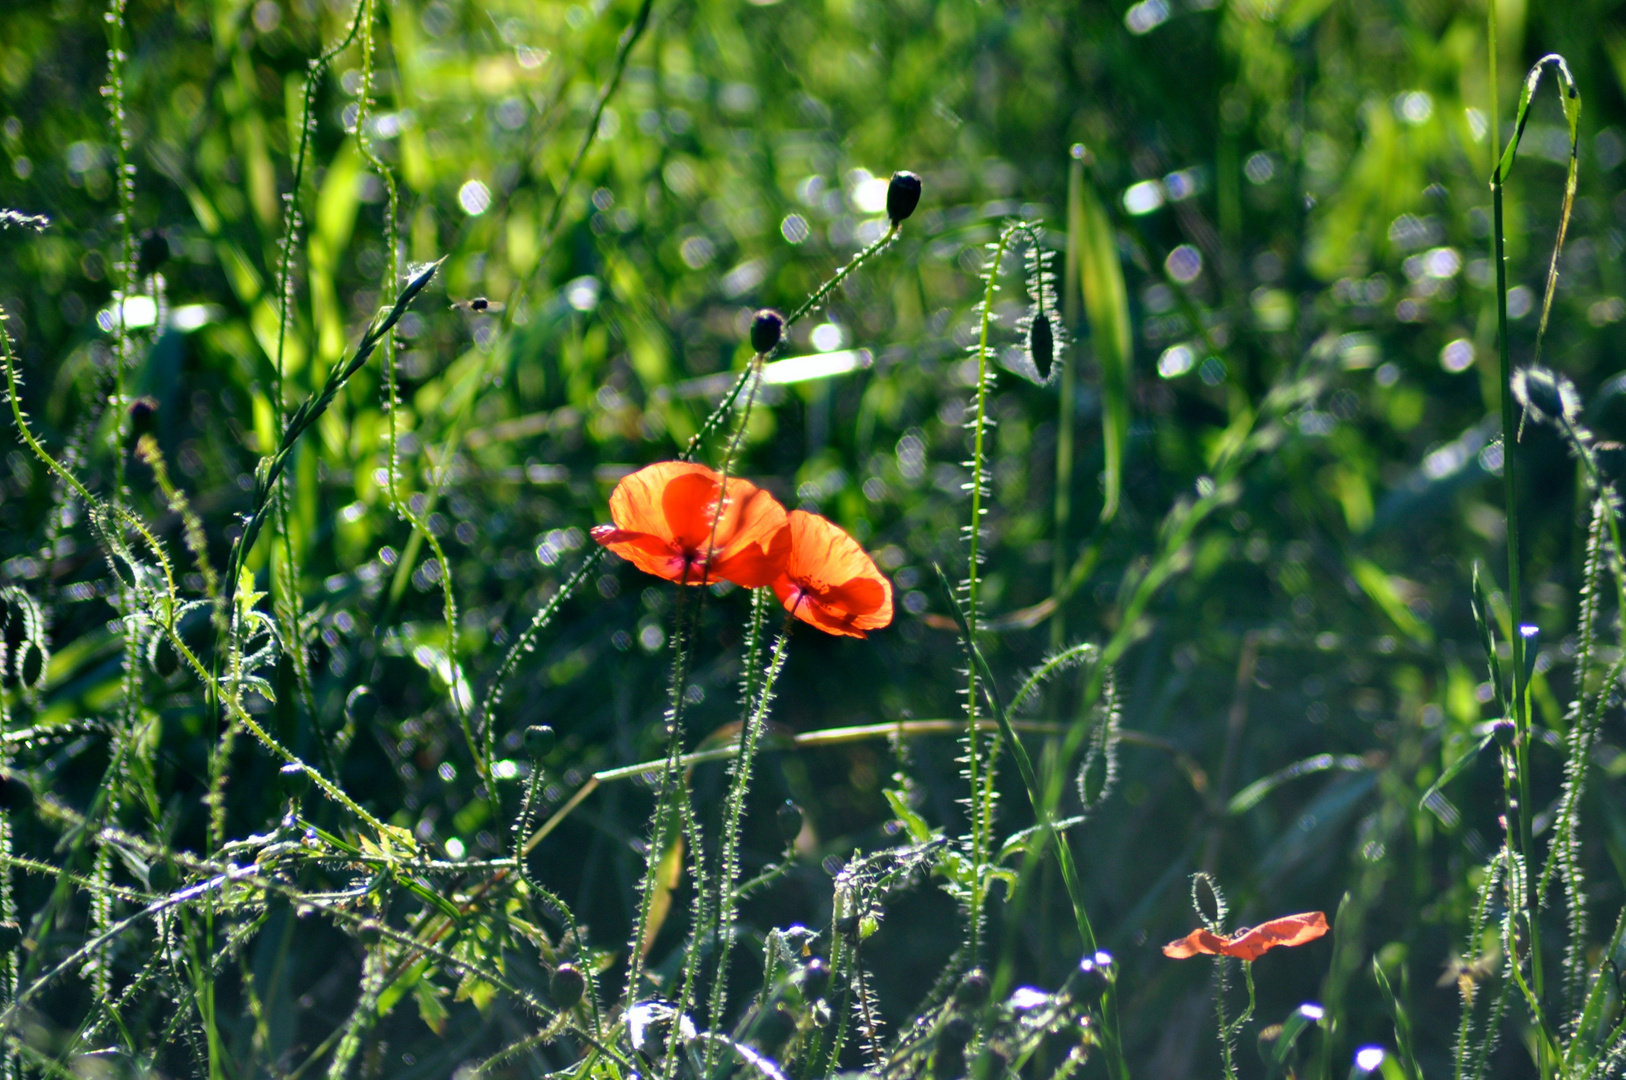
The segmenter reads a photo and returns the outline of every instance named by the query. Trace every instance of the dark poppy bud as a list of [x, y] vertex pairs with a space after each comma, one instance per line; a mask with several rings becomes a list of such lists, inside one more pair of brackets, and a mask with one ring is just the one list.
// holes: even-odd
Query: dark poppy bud
[[523, 741], [526, 752], [532, 759], [540, 759], [550, 755], [556, 745], [556, 735], [553, 728], [547, 725], [532, 725], [525, 729]]
[[962, 1016], [954, 1016], [947, 1021], [940, 1030], [937, 1037], [939, 1047], [951, 1046], [963, 1049], [970, 1041], [975, 1031], [974, 1025], [966, 1018]]
[[10, 774], [0, 774], [0, 808], [13, 813], [22, 813], [31, 808], [33, 801], [33, 794], [28, 784], [20, 778]]
[[980, 968], [974, 968], [963, 976], [954, 993], [956, 1003], [965, 1008], [980, 1008], [988, 999], [990, 992], [990, 981], [986, 973]]
[[9, 952], [15, 950], [22, 941], [22, 929], [18, 923], [10, 921], [0, 922], [0, 952]]
[[279, 780], [282, 790], [287, 797], [296, 801], [302, 798], [309, 789], [311, 781], [310, 776], [303, 766], [290, 763], [282, 766], [279, 773]]
[[932, 1062], [931, 1074], [932, 1080], [959, 1080], [967, 1075], [967, 1064], [965, 1058], [965, 1045], [939, 1041]]
[[1593, 446], [1594, 459], [1602, 482], [1606, 484], [1619, 484], [1626, 479], [1626, 445], [1611, 441], [1600, 441]]
[[358, 726], [367, 726], [377, 714], [379, 704], [376, 696], [367, 686], [358, 686], [348, 694], [345, 704], [345, 716], [349, 722]]
[[1034, 318], [1029, 328], [1028, 349], [1040, 381], [1049, 381], [1054, 361], [1054, 338], [1050, 320], [1042, 310]]
[[1557, 421], [1561, 418], [1572, 419], [1578, 406], [1573, 388], [1565, 378], [1544, 367], [1528, 367], [1515, 372], [1512, 381], [1513, 394], [1536, 421]]
[[131, 434], [137, 437], [151, 432], [155, 426], [160, 405], [157, 399], [148, 395], [143, 395], [132, 400], [127, 408], [131, 421]]
[[754, 351], [760, 355], [765, 355], [777, 347], [781, 340], [784, 327], [784, 319], [778, 312], [771, 309], [761, 309], [755, 315], [751, 326], [750, 339]]
[[1516, 735], [1516, 727], [1512, 722], [1505, 720], [1499, 720], [1493, 725], [1492, 732], [1498, 745], [1504, 749], [1509, 748], [1513, 745]]
[[787, 844], [793, 842], [800, 833], [803, 826], [803, 813], [800, 807], [790, 800], [786, 800], [776, 813], [776, 820], [780, 835]]
[[138, 277], [144, 278], [151, 275], [170, 259], [171, 248], [164, 234], [157, 230], [148, 230], [141, 235], [138, 248], [136, 272]]
[[822, 958], [814, 956], [803, 965], [801, 975], [801, 983], [804, 995], [809, 1000], [821, 997], [828, 985], [830, 974], [828, 966]]
[[549, 982], [549, 991], [555, 1005], [562, 1010], [572, 1009], [581, 999], [585, 990], [585, 978], [576, 967], [568, 963], [562, 963], [554, 969]]
[[888, 218], [896, 225], [910, 217], [918, 205], [922, 190], [921, 179], [915, 174], [906, 170], [893, 173], [889, 184], [886, 203]]
[[358, 937], [364, 947], [371, 949], [382, 940], [382, 925], [377, 919], [365, 919], [358, 925]]

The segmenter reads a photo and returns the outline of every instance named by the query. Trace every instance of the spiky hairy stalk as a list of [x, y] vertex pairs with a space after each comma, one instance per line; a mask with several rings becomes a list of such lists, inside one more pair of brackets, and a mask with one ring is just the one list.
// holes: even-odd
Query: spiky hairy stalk
[[[788, 654], [789, 620], [773, 645], [766, 670], [756, 675], [767, 612], [776, 604], [771, 590], [761, 587], [753, 591], [747, 645], [742, 704], [746, 711], [742, 730], [740, 752], [730, 767], [731, 781], [724, 812], [718, 868], [714, 876], [716, 893], [712, 936], [717, 956], [707, 1013], [708, 1023], [715, 1029], [722, 1024], [727, 1001], [728, 966], [737, 916], [737, 896], [740, 873], [739, 846], [754, 762], [770, 709], [775, 685]], [[707, 1042], [705, 1073], [709, 1076], [715, 1063], [715, 1042]]]
[[[990, 421], [987, 414], [987, 393], [992, 374], [988, 365], [991, 329], [995, 320], [994, 305], [1001, 262], [1015, 232], [1008, 225], [989, 247], [990, 254], [984, 266], [985, 293], [976, 310], [979, 318], [979, 335], [971, 350], [976, 360], [976, 382], [967, 425], [971, 433], [970, 480], [965, 486], [970, 496], [970, 521], [964, 528], [967, 540], [967, 574], [960, 587], [967, 619], [971, 628], [977, 626], [980, 585], [980, 567], [984, 554], [981, 546], [983, 501], [987, 494], [984, 472], [985, 442]], [[970, 850], [972, 865], [972, 892], [967, 931], [970, 958], [974, 964], [980, 958], [986, 889], [983, 872], [988, 856], [992, 809], [984, 798], [982, 737], [978, 729], [978, 673], [974, 664], [968, 663], [964, 671], [967, 725], [964, 762], [969, 791], [966, 803], [970, 818]]]

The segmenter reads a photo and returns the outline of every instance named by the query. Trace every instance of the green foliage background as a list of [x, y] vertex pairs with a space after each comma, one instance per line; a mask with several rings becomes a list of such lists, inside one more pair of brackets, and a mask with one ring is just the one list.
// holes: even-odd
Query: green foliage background
[[[1073, 320], [1076, 415], [1060, 418], [1056, 387], [1032, 382], [1016, 326], [1026, 307], [1019, 273], [1001, 279], [982, 645], [1009, 690], [1058, 641], [1048, 607], [1057, 560], [1083, 579], [1061, 602], [1065, 640], [1108, 640], [1174, 506], [1213, 500], [1149, 606], [1135, 614], [1117, 667], [1125, 730], [1115, 794], [1073, 837], [1096, 932], [1117, 958], [1126, 1052], [1143, 1076], [1206, 1076], [1214, 1068], [1209, 968], [1165, 960], [1156, 946], [1190, 929], [1186, 877], [1205, 868], [1227, 889], [1237, 922], [1347, 903], [1335, 938], [1260, 962], [1261, 1020], [1317, 999], [1335, 1012], [1337, 1056], [1395, 1036], [1369, 964], [1377, 956], [1410, 1015], [1425, 1073], [1445, 1074], [1461, 999], [1447, 966], [1461, 953], [1480, 867], [1499, 842], [1500, 784], [1487, 755], [1420, 810], [1420, 795], [1495, 719], [1468, 599], [1472, 561], [1504, 568], [1488, 186], [1492, 153], [1484, 3], [1266, 0], [1053, 3], [674, 0], [380, 2], [366, 78], [362, 34], [319, 75], [304, 186], [291, 190], [308, 65], [350, 30], [352, 8], [320, 0], [131, 0], [123, 22], [133, 231], [167, 238], [158, 328], [137, 330], [126, 391], [157, 400], [153, 433], [222, 567], [258, 461], [278, 441], [278, 266], [288, 199], [300, 212], [281, 397], [303, 401], [363, 334], [393, 265], [447, 259], [398, 330], [400, 507], [389, 498], [390, 414], [381, 358], [355, 376], [294, 455], [282, 536], [249, 556], [268, 610], [297, 598], [310, 682], [284, 654], [250, 711], [369, 811], [435, 850], [477, 860], [505, 851], [522, 784], [481, 779], [460, 731], [456, 693], [484, 695], [508, 646], [589, 551], [610, 487], [628, 468], [674, 456], [751, 355], [743, 336], [754, 307], [790, 309], [880, 230], [873, 178], [915, 169], [927, 194], [897, 242], [798, 328], [788, 350], [867, 349], [866, 370], [785, 388], [752, 414], [743, 471], [791, 505], [820, 510], [861, 538], [896, 584], [898, 620], [863, 643], [797, 632], [772, 719], [787, 732], [961, 716], [964, 660], [930, 567], [963, 572], [968, 398], [984, 248], [1009, 217], [1038, 220], [1058, 253], [1066, 244], [1070, 148], [1084, 145], [1128, 285], [1133, 341], [1122, 507], [1104, 523], [1098, 327]], [[50, 215], [50, 228], [0, 230], [0, 296], [36, 434], [99, 494], [118, 488], [181, 557], [181, 523], [132, 449], [109, 327], [122, 256], [104, 8], [75, 0], [11, 0], [0, 14], [0, 206]], [[131, 700], [108, 569], [84, 513], [8, 428], [0, 471], [0, 579], [44, 605], [52, 651], [37, 700], [25, 692], [15, 603], [4, 692], [14, 728], [86, 721], [68, 737], [13, 745], [12, 768], [48, 799], [178, 850], [210, 853], [205, 804], [218, 719], [195, 680], [158, 654]], [[1578, 383], [1599, 436], [1626, 440], [1619, 355], [1626, 318], [1626, 31], [1617, 2], [1498, 3], [1499, 116], [1506, 127], [1522, 74], [1544, 52], [1563, 52], [1583, 93], [1580, 185], [1543, 356]], [[518, 662], [494, 717], [504, 758], [522, 765], [525, 724], [557, 729], [540, 794], [551, 814], [596, 771], [661, 757], [673, 591], [610, 558]], [[807, 812], [794, 863], [741, 913], [748, 931], [831, 922], [829, 859], [895, 843], [890, 787], [951, 836], [966, 830], [957, 741], [924, 737], [768, 752], [742, 836], [748, 875], [780, 857], [772, 809], [790, 797]], [[219, 1050], [178, 1043], [155, 1058], [161, 1071], [283, 1076], [325, 1041], [355, 1005], [364, 952], [345, 922], [298, 918], [273, 911], [217, 977]], [[1538, 723], [1556, 745], [1566, 728], [1587, 505], [1574, 462], [1548, 428], [1528, 427], [1519, 446]], [[531, 855], [534, 875], [570, 904], [617, 973], [635, 912], [650, 787], [604, 783]], [[444, 974], [378, 1020], [356, 1069], [390, 1077], [446, 1075], [535, 1030], [527, 1012]], [[1514, 361], [1530, 359], [1569, 145], [1555, 97], [1539, 96], [1508, 200]], [[905, 1022], [959, 942], [953, 904], [930, 881], [893, 899], [866, 956], [886, 1018]], [[1617, 707], [1607, 717], [1582, 838], [1599, 926], [1626, 901], [1626, 741]], [[707, 599], [684, 723], [691, 748], [734, 721], [745, 598]], [[26, 1035], [42, 1061], [69, 1054], [100, 977], [120, 988], [143, 963], [151, 939], [129, 941], [33, 1003]], [[1054, 871], [1044, 870], [1015, 946], [1022, 981], [1055, 988], [1080, 951]], [[45, 874], [17, 875], [18, 903], [41, 963], [68, 955], [99, 916]], [[277, 761], [242, 737], [229, 755], [224, 837], [263, 832], [284, 813]], [[1311, 388], [1279, 423], [1280, 439], [1216, 493], [1211, 474], [1274, 385]], [[43, 809], [17, 826], [17, 852], [88, 875], [97, 857]], [[1069, 531], [1054, 526], [1058, 424], [1076, 429]], [[683, 886], [649, 963], [670, 976], [684, 955]], [[125, 1024], [161, 1030], [181, 986], [126, 1003]], [[1542, 742], [1532, 752], [1541, 809], [1557, 796], [1563, 756]], [[726, 777], [712, 764], [691, 773], [697, 804], [715, 815]], [[1071, 721], [1082, 687], [1058, 682], [1034, 716]], [[1002, 775], [1001, 833], [1030, 822], [1014, 776]], [[1511, 1034], [1493, 1062], [1496, 1075], [1529, 1075], [1529, 1056]], [[327, 830], [354, 827], [339, 807], [311, 795], [305, 814]], [[161, 889], [133, 852], [106, 880]], [[571, 1060], [558, 1048], [503, 1066], [531, 1076]], [[449, 305], [477, 294], [510, 302], [501, 316], [472, 316]], [[363, 723], [343, 705], [363, 685], [380, 707]], [[201, 649], [211, 635], [202, 613], [181, 626]], [[1131, 214], [1152, 181], [1167, 202]], [[1302, 775], [1243, 790], [1309, 758]]]

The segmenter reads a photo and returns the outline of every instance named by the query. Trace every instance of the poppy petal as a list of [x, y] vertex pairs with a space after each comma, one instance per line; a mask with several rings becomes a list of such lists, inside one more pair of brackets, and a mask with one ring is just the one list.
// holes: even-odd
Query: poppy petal
[[645, 572], [668, 580], [679, 581], [683, 579], [684, 561], [681, 555], [670, 542], [651, 534], [620, 529], [610, 526], [597, 526], [590, 533], [596, 542], [629, 561]]
[[1317, 911], [1287, 916], [1266, 922], [1234, 938], [1224, 950], [1225, 954], [1247, 961], [1253, 961], [1271, 948], [1297, 946], [1314, 940], [1326, 934], [1329, 928], [1324, 913]]
[[719, 486], [716, 476], [708, 473], [689, 473], [673, 477], [665, 486], [661, 496], [662, 512], [675, 542], [688, 552], [704, 552], [714, 544], [720, 549], [728, 537], [722, 520], [717, 520], [717, 494]]
[[667, 519], [663, 502], [664, 492], [673, 481], [686, 475], [713, 476], [712, 470], [702, 465], [674, 461], [655, 463], [622, 478], [617, 484], [610, 497], [609, 506], [612, 521], [618, 529], [650, 534], [668, 541], [674, 539], [675, 534]]
[[788, 516], [792, 543], [783, 578], [773, 583], [776, 594], [793, 616], [830, 633], [863, 638], [865, 631], [888, 626], [892, 617], [892, 592], [890, 584], [858, 542], [838, 526], [822, 517], [794, 510]]
[[1197, 928], [1185, 937], [1165, 945], [1162, 950], [1166, 956], [1178, 959], [1188, 958], [1199, 954], [1210, 955], [1221, 955], [1230, 944], [1229, 940], [1204, 928]]
[[[760, 530], [753, 528], [745, 534], [746, 542], [731, 544], [731, 549], [715, 562], [714, 577], [728, 580], [744, 588], [757, 588], [770, 584], [782, 575], [791, 549], [791, 536], [789, 528], [781, 521], [778, 527], [767, 534], [764, 541], [756, 542], [753, 535]], [[764, 492], [758, 491], [758, 495], [778, 508], [778, 503]]]

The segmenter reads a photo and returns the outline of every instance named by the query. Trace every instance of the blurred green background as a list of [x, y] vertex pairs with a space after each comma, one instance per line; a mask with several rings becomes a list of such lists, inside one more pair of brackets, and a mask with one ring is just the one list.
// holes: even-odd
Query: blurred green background
[[[1079, 390], [1073, 417], [1027, 369], [1015, 324], [1027, 303], [1017, 272], [1001, 280], [984, 612], [989, 656], [1009, 687], [1052, 646], [1049, 620], [1014, 617], [1052, 595], [1052, 562], [1094, 552], [1087, 579], [1063, 603], [1068, 639], [1105, 639], [1122, 621], [1120, 583], [1156, 550], [1159, 521], [1200, 492], [1228, 427], [1309, 366], [1326, 379], [1183, 550], [1118, 668], [1126, 742], [1116, 794], [1074, 838], [1096, 927], [1120, 961], [1129, 1056], [1148, 1077], [1213, 1074], [1208, 967], [1165, 961], [1156, 946], [1190, 929], [1186, 876], [1212, 869], [1243, 922], [1352, 900], [1354, 938], [1273, 955], [1259, 970], [1262, 1021], [1307, 1000], [1344, 1000], [1347, 1045], [1393, 1038], [1368, 968], [1377, 955], [1412, 1010], [1426, 1070], [1445, 1068], [1460, 998], [1447, 964], [1461, 951], [1475, 869], [1497, 846], [1499, 781], [1487, 759], [1456, 780], [1432, 813], [1417, 798], [1493, 715], [1467, 593], [1473, 559], [1505, 573], [1488, 186], [1494, 89], [1504, 130], [1526, 69], [1544, 52], [1564, 53], [1582, 91], [1580, 185], [1543, 356], [1581, 386], [1595, 431], [1626, 440], [1626, 383], [1615, 381], [1626, 320], [1626, 21], [1614, 0], [1498, 4], [1498, 87], [1488, 85], [1485, 3], [1442, 0], [1154, 0], [1070, 3], [655, 0], [618, 76], [617, 49], [641, 13], [630, 0], [380, 2], [370, 77], [355, 42], [317, 82], [285, 355], [285, 399], [303, 400], [362, 333], [393, 265], [447, 259], [398, 332], [401, 493], [442, 544], [444, 566], [389, 503], [389, 418], [379, 360], [358, 375], [304, 443], [290, 472], [289, 536], [308, 622], [313, 714], [285, 657], [257, 710], [313, 762], [354, 686], [370, 685], [382, 706], [333, 764], [362, 805], [454, 855], [495, 852], [519, 797], [478, 784], [449, 699], [455, 682], [483, 692], [509, 644], [585, 555], [616, 478], [677, 452], [750, 355], [744, 336], [754, 307], [790, 308], [882, 230], [886, 176], [918, 171], [926, 196], [896, 244], [795, 329], [788, 355], [862, 350], [857, 371], [777, 389], [753, 415], [743, 471], [786, 502], [827, 514], [862, 540], [896, 584], [898, 619], [862, 643], [797, 632], [773, 720], [790, 731], [960, 715], [963, 659], [933, 582], [932, 562], [963, 570], [968, 396], [984, 246], [1014, 216], [1037, 220], [1061, 250], [1074, 143], [1115, 228], [1135, 332], [1123, 508], [1102, 526], [1101, 402], [1091, 326], [1070, 326]], [[138, 324], [129, 391], [156, 399], [154, 434], [222, 564], [258, 458], [275, 445], [278, 259], [309, 62], [348, 33], [353, 9], [333, 0], [130, 0], [124, 81], [137, 234], [157, 229], [171, 251]], [[120, 248], [103, 8], [75, 0], [9, 0], [0, 16], [0, 206], [51, 216], [48, 230], [0, 230], [0, 291], [36, 431], [100, 493], [115, 485], [123, 404], [108, 404]], [[610, 558], [517, 667], [496, 720], [515, 759], [526, 723], [558, 729], [543, 794], [551, 811], [594, 771], [659, 756], [673, 592]], [[777, 856], [771, 807], [791, 797], [808, 812], [796, 870], [745, 910], [750, 929], [829, 922], [827, 858], [893, 843], [884, 791], [905, 771], [929, 821], [962, 832], [956, 742], [941, 737], [769, 754], [744, 842], [748, 874]], [[123, 691], [106, 567], [85, 521], [8, 428], [0, 477], [0, 577], [46, 605], [55, 654], [34, 723], [112, 714]], [[1548, 429], [1529, 428], [1519, 449], [1540, 720], [1563, 731], [1584, 527], [1574, 464]], [[614, 950], [631, 926], [649, 789], [626, 781], [594, 793], [533, 855], [536, 871]], [[1569, 147], [1556, 96], [1542, 87], [1508, 195], [1510, 326], [1515, 362], [1530, 359]], [[185, 847], [203, 843], [208, 715], [195, 683], [152, 673], [140, 708], [161, 720], [152, 760], [169, 801], [150, 829]], [[887, 1017], [905, 1020], [956, 943], [951, 902], [928, 882], [895, 902], [867, 954]], [[314, 924], [294, 942], [278, 1040], [310, 1050], [354, 999], [361, 950]], [[518, 1018], [447, 998], [458, 1020], [443, 1039], [404, 1006], [384, 1022], [382, 1075], [447, 1075], [473, 1046], [516, 1038]], [[734, 719], [745, 598], [708, 599], [686, 717], [691, 746]], [[1626, 799], [1596, 784], [1584, 841], [1601, 922], [1626, 901]], [[1022, 978], [1054, 987], [1078, 954], [1058, 884], [1023, 927]], [[228, 835], [263, 829], [280, 814], [271, 760], [240, 741], [233, 769]], [[70, 803], [87, 804], [108, 760], [107, 741], [88, 737], [23, 760]], [[179, 528], [145, 466], [129, 463], [129, 498], [179, 547]], [[1054, 529], [1059, 424], [1077, 430], [1070, 530]], [[1319, 753], [1336, 756], [1232, 814], [1225, 803], [1248, 784]], [[40, 1006], [43, 1025], [71, 1025], [84, 1000], [65, 990]], [[1618, 710], [1597, 761], [1611, 779], [1626, 771]], [[1536, 749], [1541, 806], [1556, 797], [1561, 755]], [[720, 766], [693, 775], [701, 806], [721, 802]], [[1062, 684], [1035, 715], [1068, 718], [1078, 688]], [[456, 593], [457, 654], [447, 655], [442, 577]], [[683, 940], [674, 917], [651, 958], [671, 966]], [[1496, 1068], [1523, 1076], [1525, 1052], [1509, 1037]], [[450, 306], [476, 295], [511, 305], [484, 317]], [[397, 252], [387, 247], [390, 183], [398, 189]], [[267, 588], [271, 543], [262, 540], [249, 564]], [[1027, 821], [1011, 786], [1001, 829]], [[53, 833], [19, 841], [49, 859]]]

